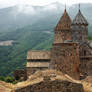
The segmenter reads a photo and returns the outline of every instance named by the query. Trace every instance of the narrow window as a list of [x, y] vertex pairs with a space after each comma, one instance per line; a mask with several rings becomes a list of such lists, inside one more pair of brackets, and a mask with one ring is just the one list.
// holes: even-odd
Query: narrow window
[[84, 56], [86, 56], [86, 51], [84, 49]]

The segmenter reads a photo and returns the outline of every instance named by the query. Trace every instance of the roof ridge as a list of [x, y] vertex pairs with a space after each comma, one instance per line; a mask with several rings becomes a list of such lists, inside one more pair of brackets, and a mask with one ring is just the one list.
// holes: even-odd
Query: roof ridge
[[86, 19], [81, 12], [80, 8], [79, 11], [75, 17], [72, 22], [72, 24], [81, 24], [88, 25], [88, 23]]
[[51, 52], [48, 50], [30, 50], [27, 52]]
[[58, 23], [55, 29], [56, 30], [70, 30], [71, 26], [71, 19], [66, 10], [67, 9], [65, 9], [63, 14]]

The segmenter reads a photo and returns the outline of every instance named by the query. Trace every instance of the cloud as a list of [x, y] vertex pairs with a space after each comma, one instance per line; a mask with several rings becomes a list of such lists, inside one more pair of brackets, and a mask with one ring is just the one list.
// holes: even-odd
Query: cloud
[[79, 3], [90, 3], [88, 2], [92, 3], [92, 0], [0, 0], [0, 8], [12, 6], [17, 5], [23, 4], [34, 5], [44, 5], [54, 2], [60, 2], [60, 3], [69, 5]]
[[20, 5], [18, 6], [17, 6], [13, 8], [12, 9], [10, 13], [10, 14], [14, 15], [14, 16], [16, 20], [16, 17], [22, 14], [29, 15], [30, 14], [31, 15], [35, 15], [36, 13], [36, 11], [32, 6], [28, 5]]
[[45, 7], [44, 6], [44, 10], [57, 10], [57, 6], [52, 4], [50, 5], [49, 5]]
[[18, 6], [17, 11], [18, 9], [18, 13], [22, 13], [29, 14], [30, 13], [31, 14], [35, 14], [36, 13], [33, 7], [31, 6], [25, 5], [27, 6], [23, 5], [25, 6], [22, 5], [20, 6]]

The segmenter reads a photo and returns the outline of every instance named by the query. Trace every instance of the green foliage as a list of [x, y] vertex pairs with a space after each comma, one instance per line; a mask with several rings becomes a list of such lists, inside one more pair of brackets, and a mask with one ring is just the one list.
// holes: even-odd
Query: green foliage
[[0, 79], [1, 81], [5, 81], [5, 77], [4, 76], [0, 76]]
[[14, 77], [6, 76], [8, 77], [0, 76], [0, 80], [3, 81], [7, 82], [8, 83], [16, 84], [18, 81], [15, 80]]
[[92, 37], [87, 38], [90, 40], [92, 40]]
[[9, 83], [13, 83], [14, 80], [15, 79], [9, 76], [8, 76], [6, 77], [5, 78], [5, 82]]
[[[7, 32], [1, 32], [0, 35], [0, 40], [3, 41], [9, 40], [13, 40], [16, 42], [12, 45], [14, 46], [0, 46], [0, 75], [4, 76], [8, 76], [9, 74], [9, 76], [13, 75], [13, 71], [17, 69], [25, 68], [27, 60], [26, 59], [28, 50], [50, 50], [51, 46], [52, 48], [53, 37], [54, 39], [53, 35], [54, 37], [53, 31], [52, 31], [55, 25], [55, 23], [50, 24], [46, 25], [40, 23], [35, 25], [29, 26], [15, 30], [10, 30]], [[89, 40], [92, 40], [91, 35], [92, 37], [92, 30], [91, 32], [92, 27], [90, 25], [89, 30]]]
[[[16, 20], [15, 22], [14, 16], [15, 15], [11, 16], [11, 10], [14, 10], [11, 7], [7, 9], [2, 10], [2, 8], [0, 11], [2, 11], [1, 18], [0, 16], [1, 21], [0, 30], [0, 41], [13, 40], [15, 41], [13, 45], [14, 46], [0, 46], [0, 75], [4, 76], [8, 76], [13, 75], [13, 71], [16, 69], [26, 68], [25, 67], [26, 63], [27, 51], [30, 50], [48, 50], [52, 47], [53, 37], [53, 30], [57, 23], [60, 17], [62, 12], [63, 12], [62, 6], [60, 4], [58, 11], [57, 10], [53, 12], [53, 11], [50, 10], [50, 11], [41, 12], [40, 7], [39, 8], [37, 7], [33, 9], [37, 9], [36, 11], [38, 15], [37, 17], [36, 13], [33, 17], [33, 14], [31, 15], [27, 15], [27, 20], [29, 16], [29, 22], [26, 21], [26, 16], [22, 13], [21, 17], [20, 14], [17, 17], [16, 15]], [[90, 23], [89, 28], [89, 40], [92, 40], [91, 35], [92, 37], [92, 13], [90, 13], [92, 10], [90, 7], [92, 6], [91, 4], [89, 7], [89, 3], [88, 5], [84, 5], [86, 8], [83, 7], [82, 10]], [[69, 11], [72, 16], [75, 16], [76, 10], [76, 6], [74, 9], [74, 7], [69, 10]], [[35, 18], [37, 18], [36, 21], [35, 20], [34, 22]], [[27, 26], [24, 27], [24, 25], [27, 25]], [[14, 19], [14, 23], [12, 22]], [[1, 79], [2, 80], [3, 80], [2, 76]], [[44, 8], [43, 6], [42, 10]], [[25, 16], [25, 20], [24, 17], [24, 15]], [[8, 21], [11, 20], [11, 22]], [[22, 27], [24, 28], [20, 28], [21, 27]], [[15, 80], [14, 82], [16, 83]], [[39, 13], [40, 11], [40, 15]], [[31, 18], [31, 22], [30, 20]], [[22, 23], [23, 25], [21, 25]], [[9, 81], [11, 81], [10, 79]], [[86, 9], [88, 10], [85, 10]], [[19, 21], [20, 20], [22, 21]], [[16, 22], [17, 21], [19, 22]]]
[[[12, 31], [5, 33], [0, 34], [0, 39], [4, 40], [2, 41], [7, 40], [12, 40], [16, 41], [14, 45], [12, 46], [6, 46], [8, 47], [4, 46], [0, 47], [0, 53], [1, 51], [0, 56], [0, 75], [6, 76], [11, 75], [13, 75], [13, 71], [17, 69], [25, 68], [26, 64], [26, 60], [27, 62], [26, 58], [28, 50], [49, 50], [51, 48], [53, 39], [53, 34], [52, 30], [48, 29], [48, 31], [44, 31], [45, 29], [43, 30], [42, 28], [38, 30], [34, 31], [33, 30], [32, 32], [32, 28], [27, 29], [25, 26], [24, 28], [20, 29], [18, 29], [12, 32]], [[3, 38], [2, 36], [3, 34]], [[34, 30], [34, 27], [33, 29]]]

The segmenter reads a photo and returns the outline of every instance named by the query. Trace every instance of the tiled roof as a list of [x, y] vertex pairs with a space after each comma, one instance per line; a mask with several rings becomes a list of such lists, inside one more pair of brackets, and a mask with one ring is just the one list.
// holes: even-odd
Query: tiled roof
[[77, 14], [72, 23], [73, 24], [81, 24], [88, 25], [88, 23], [84, 16], [83, 15], [80, 10], [79, 10], [78, 14]]
[[40, 59], [50, 59], [50, 51], [28, 51], [27, 58], [28, 60], [33, 59], [31, 60], [35, 59], [33, 60]]
[[49, 66], [49, 62], [27, 62], [26, 68], [27, 67], [35, 68], [42, 67], [48, 68]]
[[59, 31], [57, 30], [70, 30], [71, 28], [71, 20], [65, 8], [64, 14], [62, 16], [55, 29], [55, 30]]

